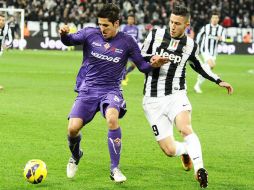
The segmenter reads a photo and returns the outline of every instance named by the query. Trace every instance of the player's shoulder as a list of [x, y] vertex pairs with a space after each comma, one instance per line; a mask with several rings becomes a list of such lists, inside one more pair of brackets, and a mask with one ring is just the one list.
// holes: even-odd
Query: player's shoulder
[[133, 40], [133, 37], [125, 32], [124, 31], [120, 31], [118, 34], [120, 39], [127, 41], [131, 39]]
[[186, 41], [186, 46], [193, 50], [197, 49], [198, 45], [198, 43], [192, 38], [188, 36], [186, 36], [187, 40]]
[[95, 32], [95, 34], [100, 32], [99, 28], [95, 27], [86, 27], [82, 29], [84, 32], [94, 34]]

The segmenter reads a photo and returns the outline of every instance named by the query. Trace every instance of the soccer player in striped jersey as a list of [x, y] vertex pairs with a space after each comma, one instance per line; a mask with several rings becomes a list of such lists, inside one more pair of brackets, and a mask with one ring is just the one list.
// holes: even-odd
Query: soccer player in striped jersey
[[[215, 11], [212, 11], [210, 24], [208, 24], [202, 27], [200, 31], [197, 35], [196, 42], [199, 44], [200, 48], [200, 52], [202, 56], [204, 61], [204, 66], [203, 64], [204, 69], [209, 70], [213, 69], [214, 68], [216, 64], [216, 60], [218, 44], [221, 41], [225, 41], [225, 30], [222, 26], [218, 24], [219, 20], [219, 13], [217, 10], [213, 10]], [[195, 92], [198, 93], [202, 93], [201, 86], [201, 85], [205, 80], [205, 78], [201, 76], [203, 75], [198, 75], [197, 81], [194, 87]]]
[[97, 112], [100, 111], [102, 115], [106, 120], [108, 131], [108, 147], [111, 161], [110, 170], [110, 178], [114, 181], [120, 183], [126, 181], [127, 178], [124, 176], [119, 167], [122, 139], [121, 129], [119, 125], [119, 119], [125, 115], [126, 111], [126, 105], [122, 93], [120, 85], [122, 78], [129, 57], [137, 66], [139, 70], [145, 73], [151, 71], [153, 67], [158, 67], [162, 64], [167, 62], [168, 58], [157, 57], [153, 57], [151, 65], [145, 61], [141, 54], [139, 47], [132, 37], [122, 32], [119, 32], [119, 15], [120, 9], [114, 3], [106, 3], [98, 13], [98, 28], [87, 27], [73, 34], [69, 34], [70, 28], [66, 25], [60, 28], [59, 32], [63, 43], [68, 46], [83, 45], [83, 57], [81, 67], [77, 76], [76, 85], [76, 90], [78, 94], [71, 111], [69, 115], [68, 136], [69, 148], [72, 155], [67, 165], [67, 178], [73, 178], [77, 171], [79, 162], [84, 152], [80, 149], [81, 135], [80, 130], [92, 120]]
[[13, 39], [11, 30], [8, 24], [9, 23], [5, 23], [5, 16], [0, 14], [0, 57], [3, 53], [4, 49], [6, 49], [10, 47], [11, 47]]
[[[12, 44], [12, 35], [11, 30], [8, 24], [6, 23], [5, 22], [5, 16], [1, 14], [0, 15], [0, 57], [3, 53], [4, 49], [9, 48]], [[4, 89], [2, 88], [4, 87], [0, 85], [0, 90]]]
[[[223, 81], [216, 75], [210, 71], [204, 70], [198, 58], [198, 46], [191, 38], [186, 36], [185, 33], [186, 27], [188, 27], [190, 23], [190, 15], [188, 10], [182, 3], [175, 3], [170, 18], [169, 25], [169, 29], [153, 29], [148, 35], [144, 42], [141, 52], [144, 57], [148, 60], [153, 60], [152, 56], [157, 55], [169, 58], [169, 62], [160, 67], [154, 69], [146, 75], [144, 89], [143, 108], [147, 119], [154, 133], [156, 139], [163, 152], [168, 156], [181, 156], [183, 166], [185, 170], [190, 170], [194, 165], [194, 174], [203, 189], [208, 186], [208, 173], [204, 166], [200, 142], [191, 125], [191, 112], [192, 108], [187, 96], [186, 89], [186, 83], [185, 79], [186, 73], [186, 63], [191, 62], [190, 65], [194, 70], [209, 80], [227, 89], [229, 94], [233, 94], [233, 87], [228, 83]], [[183, 137], [184, 141], [180, 142], [175, 140], [173, 134], [173, 124], [178, 129]]]

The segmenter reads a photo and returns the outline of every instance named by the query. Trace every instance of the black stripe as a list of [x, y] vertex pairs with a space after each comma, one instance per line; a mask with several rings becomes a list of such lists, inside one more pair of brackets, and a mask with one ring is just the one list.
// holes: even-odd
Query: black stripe
[[171, 63], [169, 68], [167, 74], [165, 85], [165, 95], [173, 94], [172, 93], [172, 84], [175, 72], [177, 68], [177, 64], [173, 64]]
[[154, 30], [152, 30], [152, 37], [148, 50], [147, 49], [147, 54], [152, 54], [152, 49], [155, 38], [156, 31]]
[[[178, 90], [182, 90], [185, 89], [185, 75], [186, 71], [185, 73], [186, 69], [186, 66], [184, 66], [182, 72], [180, 79], [180, 89]], [[186, 64], [186, 63], [185, 62], [185, 64]]]
[[[215, 51], [217, 44], [217, 40], [214, 40], [214, 44], [213, 53], [212, 55], [214, 56], [215, 55]], [[218, 32], [219, 26], [216, 28], [216, 31], [215, 36], [219, 36]]]
[[157, 97], [157, 89], [158, 81], [160, 70], [160, 68], [157, 68], [153, 69], [153, 71], [151, 85], [151, 97]]
[[[209, 38], [208, 41], [208, 50], [211, 55], [211, 49], [210, 45], [211, 41], [211, 38]], [[210, 30], [208, 35], [210, 35], [208, 36], [212, 35], [212, 26], [210, 24]]]
[[145, 72], [145, 81], [143, 90], [143, 94], [144, 96], [146, 92], [145, 88], [146, 89], [147, 82], [148, 76], [147, 72], [146, 74]]
[[[152, 48], [154, 43], [155, 37], [155, 35], [156, 31], [154, 30], [152, 30], [152, 37], [149, 47], [147, 51], [147, 54], [152, 54]], [[148, 74], [146, 74], [146, 75], [143, 91], [144, 96], [146, 92], [146, 87], [148, 76]], [[156, 85], [156, 92], [157, 90], [157, 83]], [[153, 72], [155, 70], [154, 68]], [[152, 89], [151, 90], [152, 92]], [[157, 92], [156, 93], [157, 95]]]

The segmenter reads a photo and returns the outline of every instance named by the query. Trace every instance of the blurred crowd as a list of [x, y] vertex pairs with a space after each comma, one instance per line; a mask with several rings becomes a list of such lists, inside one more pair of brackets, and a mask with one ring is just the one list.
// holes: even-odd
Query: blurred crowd
[[[128, 14], [132, 13], [136, 15], [137, 24], [166, 25], [168, 24], [168, 19], [171, 12], [174, 0], [103, 0], [6, 0], [6, 7], [25, 8], [25, 21], [45, 21], [68, 22], [79, 23], [96, 22], [96, 16], [99, 9], [107, 2], [112, 2], [118, 4], [122, 10], [121, 19], [125, 24]], [[185, 0], [186, 5], [191, 9], [191, 24], [194, 31], [198, 31], [200, 27], [209, 22], [210, 15], [208, 14], [214, 9], [218, 9], [221, 13], [221, 24], [225, 27], [254, 27], [254, 0], [193, 0], [191, 1]]]

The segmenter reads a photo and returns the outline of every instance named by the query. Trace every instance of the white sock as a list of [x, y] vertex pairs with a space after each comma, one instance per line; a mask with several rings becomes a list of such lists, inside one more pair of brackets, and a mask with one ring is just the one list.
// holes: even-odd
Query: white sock
[[179, 156], [183, 154], [187, 154], [187, 151], [186, 146], [184, 142], [181, 142], [175, 141], [176, 151], [175, 156]]
[[191, 159], [194, 166], [194, 172], [196, 173], [198, 169], [205, 167], [203, 165], [203, 163], [202, 154], [200, 142], [196, 134], [194, 133], [192, 133], [184, 138], [184, 139], [186, 143], [186, 148], [189, 155]]

